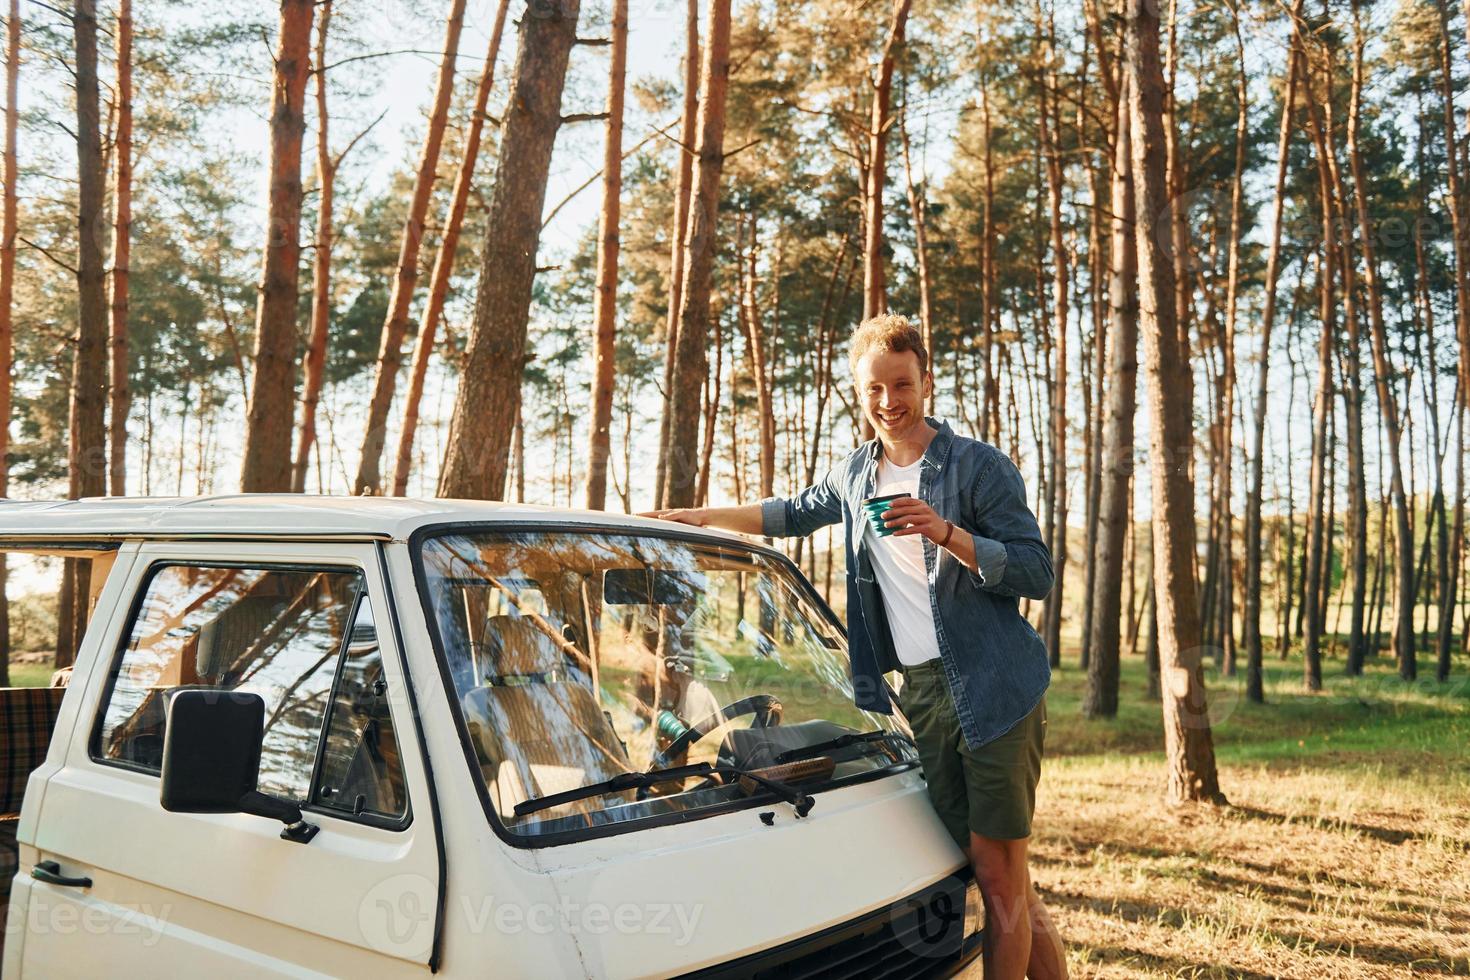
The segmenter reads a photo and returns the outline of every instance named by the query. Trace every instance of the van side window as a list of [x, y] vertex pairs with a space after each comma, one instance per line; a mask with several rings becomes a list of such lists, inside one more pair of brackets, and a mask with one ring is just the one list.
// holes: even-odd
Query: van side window
[[364, 594], [357, 607], [327, 719], [321, 775], [314, 802], [323, 807], [393, 817], [404, 815], [406, 798], [398, 744], [389, 708], [388, 692], [370, 599]]
[[[167, 696], [180, 689], [191, 688], [250, 691], [264, 697], [266, 713], [258, 788], [260, 792], [304, 803], [312, 800], [311, 786], [338, 671], [355, 646], [348, 636], [366, 586], [360, 572], [348, 569], [255, 568], [167, 565], [156, 568], [148, 581], [116, 665], [94, 744], [94, 757], [156, 774], [161, 768]], [[392, 765], [397, 768], [397, 748], [391, 750]]]

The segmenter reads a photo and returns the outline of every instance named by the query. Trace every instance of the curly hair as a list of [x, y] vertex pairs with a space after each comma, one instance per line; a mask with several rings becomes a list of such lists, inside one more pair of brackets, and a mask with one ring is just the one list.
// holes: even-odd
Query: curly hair
[[928, 372], [928, 355], [921, 332], [904, 315], [887, 313], [874, 316], [862, 321], [853, 333], [850, 341], [849, 366], [854, 376], [857, 362], [869, 351], [875, 349], [887, 352], [898, 352], [911, 351], [917, 355], [921, 377]]

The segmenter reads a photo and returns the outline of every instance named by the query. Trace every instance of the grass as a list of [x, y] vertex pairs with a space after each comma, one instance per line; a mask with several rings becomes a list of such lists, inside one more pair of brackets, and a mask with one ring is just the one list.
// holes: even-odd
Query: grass
[[9, 666], [9, 678], [10, 686], [19, 687], [39, 687], [48, 685], [54, 669], [50, 662], [36, 663], [12, 662]]
[[1142, 658], [1125, 659], [1118, 719], [1085, 721], [1079, 710], [1086, 679], [1073, 658], [1055, 676], [1048, 697], [1049, 729], [1032, 846], [1032, 877], [1064, 936], [1073, 977], [1329, 977], [1470, 976], [1470, 664], [1459, 658], [1451, 683], [1424, 681], [1407, 685], [1396, 677], [1391, 659], [1379, 657], [1362, 678], [1343, 678], [1341, 660], [1324, 662], [1324, 692], [1304, 692], [1299, 659], [1268, 662], [1265, 706], [1245, 701], [1242, 678], [1208, 677], [1221, 786], [1231, 805], [1168, 807], [1163, 800], [1162, 729], [1159, 703], [1147, 700]]

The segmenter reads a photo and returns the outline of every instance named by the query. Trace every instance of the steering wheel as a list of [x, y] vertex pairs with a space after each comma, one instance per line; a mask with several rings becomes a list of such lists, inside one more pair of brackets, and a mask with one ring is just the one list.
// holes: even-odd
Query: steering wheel
[[[681, 756], [696, 742], [715, 729], [729, 721], [747, 714], [755, 715], [751, 727], [774, 727], [780, 724], [783, 708], [781, 703], [775, 696], [757, 693], [722, 707], [675, 738], [665, 749], [654, 753], [648, 771], [652, 772], [668, 766], [671, 759]], [[647, 787], [639, 789], [636, 799], [646, 799]], [[705, 776], [706, 781], [718, 778], [714, 776]]]

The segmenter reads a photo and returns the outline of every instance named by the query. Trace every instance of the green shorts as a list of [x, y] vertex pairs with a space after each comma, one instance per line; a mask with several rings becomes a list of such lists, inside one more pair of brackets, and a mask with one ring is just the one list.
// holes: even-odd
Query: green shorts
[[963, 736], [941, 660], [901, 669], [904, 677], [899, 706], [912, 727], [931, 802], [948, 830], [962, 849], [968, 849], [970, 832], [986, 838], [1014, 840], [1029, 837], [1041, 764], [1047, 719], [1044, 696], [1028, 715], [999, 737], [977, 748], [969, 748]]

